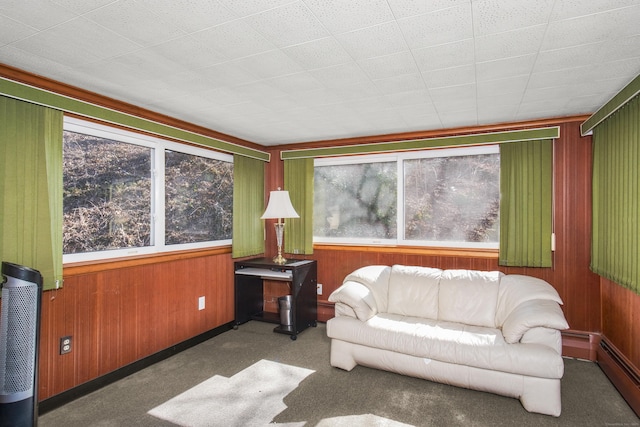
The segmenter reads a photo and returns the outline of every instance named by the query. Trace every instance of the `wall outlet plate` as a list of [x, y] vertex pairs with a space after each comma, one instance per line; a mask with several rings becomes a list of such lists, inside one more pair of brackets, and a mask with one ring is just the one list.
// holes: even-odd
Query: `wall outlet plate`
[[323, 285], [319, 283], [318, 285], [317, 283], [317, 295], [322, 295], [322, 289]]
[[60, 338], [60, 355], [62, 355], [70, 353], [72, 349], [72, 338], [71, 336], [68, 336]]
[[198, 310], [204, 310], [205, 306], [205, 298], [204, 296], [200, 296], [198, 300]]

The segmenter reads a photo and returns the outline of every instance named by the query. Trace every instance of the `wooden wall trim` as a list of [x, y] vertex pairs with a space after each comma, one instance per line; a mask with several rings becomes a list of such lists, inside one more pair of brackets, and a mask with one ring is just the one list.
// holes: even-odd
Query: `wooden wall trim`
[[230, 245], [213, 248], [180, 251], [158, 254], [154, 254], [95, 261], [91, 261], [65, 264], [63, 267], [63, 277], [68, 277], [78, 275], [138, 266], [148, 265], [195, 258], [226, 254], [230, 254], [232, 250]]

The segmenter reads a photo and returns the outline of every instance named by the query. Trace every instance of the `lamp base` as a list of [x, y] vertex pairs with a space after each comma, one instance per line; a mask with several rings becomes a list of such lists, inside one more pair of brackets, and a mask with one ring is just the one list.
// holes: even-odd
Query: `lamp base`
[[280, 254], [277, 255], [277, 256], [273, 258], [273, 262], [276, 264], [283, 265], [285, 264], [287, 260]]

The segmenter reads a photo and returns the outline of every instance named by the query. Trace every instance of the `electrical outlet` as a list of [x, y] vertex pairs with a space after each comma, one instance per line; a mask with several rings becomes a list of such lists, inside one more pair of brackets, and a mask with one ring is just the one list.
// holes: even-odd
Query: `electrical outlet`
[[200, 296], [198, 300], [198, 310], [204, 310], [205, 306], [205, 298], [204, 296]]
[[322, 295], [322, 289], [323, 285], [319, 283], [317, 285], [317, 295]]
[[60, 355], [62, 355], [70, 353], [72, 349], [72, 337], [70, 336], [65, 336], [67, 337], [62, 337], [60, 340]]

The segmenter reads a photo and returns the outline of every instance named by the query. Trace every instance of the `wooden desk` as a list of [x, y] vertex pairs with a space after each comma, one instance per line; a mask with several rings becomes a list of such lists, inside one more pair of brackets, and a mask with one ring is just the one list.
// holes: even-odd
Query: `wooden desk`
[[[234, 263], [235, 279], [235, 322], [236, 326], [251, 320], [265, 321], [279, 324], [275, 327], [274, 332], [290, 335], [292, 340], [296, 340], [299, 333], [310, 326], [317, 327], [317, 262], [313, 260], [289, 260], [283, 265], [276, 264], [269, 258], [256, 258]], [[292, 300], [291, 307], [292, 324], [288, 326], [280, 325], [280, 316], [276, 313], [272, 313], [264, 311], [264, 280], [290, 282]]]

